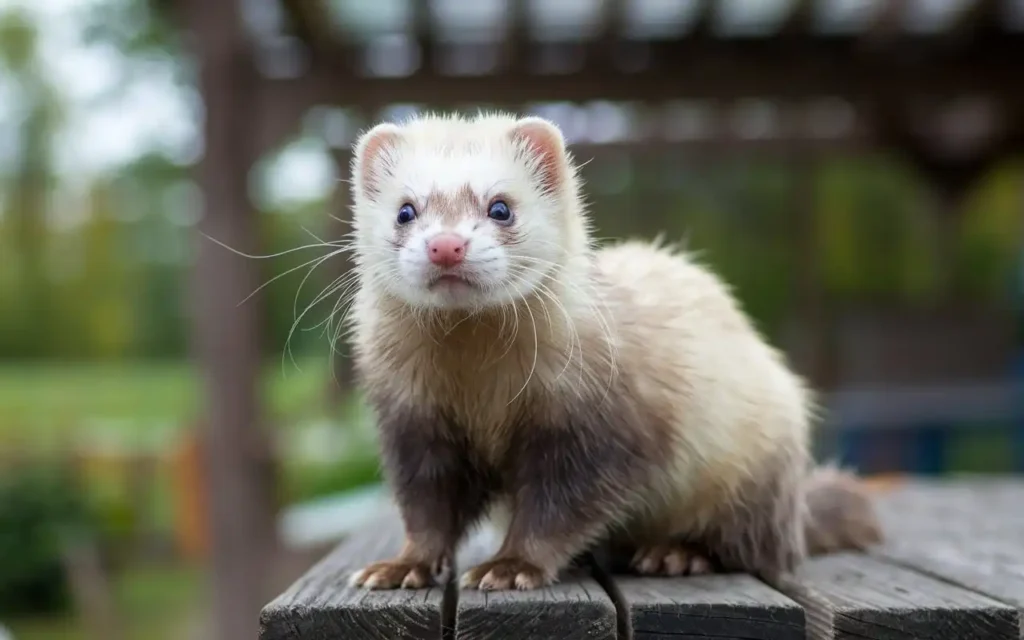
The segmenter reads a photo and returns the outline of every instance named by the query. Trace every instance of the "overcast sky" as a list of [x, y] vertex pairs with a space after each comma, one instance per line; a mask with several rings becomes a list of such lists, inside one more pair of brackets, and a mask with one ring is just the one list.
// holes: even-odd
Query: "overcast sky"
[[[56, 147], [55, 160], [62, 175], [71, 181], [114, 168], [148, 150], [161, 149], [173, 158], [189, 159], [200, 149], [198, 122], [191, 102], [195, 97], [180, 91], [172, 84], [169, 74], [150, 74], [129, 86], [118, 99], [97, 107], [89, 102], [110, 89], [118, 78], [117, 69], [123, 62], [118, 52], [106, 48], [84, 45], [78, 15], [93, 0], [0, 0], [0, 11], [15, 6], [26, 8], [37, 17], [41, 48], [47, 71], [67, 103], [66, 125]], [[275, 199], [301, 199], [318, 196], [330, 188], [334, 176], [329, 158], [319, 145], [306, 143], [289, 150], [274, 167], [269, 187]], [[0, 87], [0, 121], [17, 115], [17, 100], [8, 87]], [[10, 154], [1, 153], [0, 159]]]

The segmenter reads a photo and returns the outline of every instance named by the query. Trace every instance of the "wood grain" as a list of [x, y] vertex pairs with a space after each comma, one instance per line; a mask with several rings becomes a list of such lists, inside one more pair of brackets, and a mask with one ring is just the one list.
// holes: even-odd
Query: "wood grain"
[[884, 497], [879, 503], [879, 510], [889, 539], [872, 554], [922, 573], [974, 590], [1015, 607], [1019, 615], [1024, 616], [1024, 483], [981, 479], [950, 482], [912, 483]]
[[792, 600], [750, 576], [738, 574], [673, 578], [614, 577], [619, 597], [628, 610], [634, 638], [641, 640], [676, 638], [741, 638], [749, 640], [805, 640], [804, 610]]
[[[456, 608], [455, 637], [460, 640], [471, 640], [487, 638], [556, 638], [560, 640], [589, 639], [616, 639], [617, 614], [614, 602], [597, 582], [582, 570], [572, 570], [565, 573], [555, 585], [540, 590], [487, 592], [463, 589], [457, 591], [458, 603]], [[458, 564], [462, 571], [490, 557], [500, 542], [493, 530], [484, 528], [474, 536], [459, 555]]]
[[892, 640], [901, 639], [1016, 640], [1020, 637], [1019, 614], [1015, 609], [985, 596], [864, 555], [851, 553], [821, 557], [805, 563], [792, 578], [785, 578], [779, 583], [782, 590], [806, 608], [808, 638], [865, 639]]
[[606, 638], [610, 640], [616, 638], [616, 611], [613, 602], [597, 583], [588, 577], [572, 576], [562, 583], [536, 591], [510, 591], [486, 592], [460, 590], [456, 618], [456, 638], [463, 640], [483, 638], [556, 638], [561, 640]]
[[352, 572], [369, 562], [391, 557], [401, 548], [402, 528], [395, 512], [385, 512], [377, 521], [343, 543], [277, 598], [265, 607], [261, 615], [260, 640], [300, 640], [412, 638], [436, 640], [441, 637], [443, 593], [441, 589], [373, 591], [348, 587], [348, 580]]

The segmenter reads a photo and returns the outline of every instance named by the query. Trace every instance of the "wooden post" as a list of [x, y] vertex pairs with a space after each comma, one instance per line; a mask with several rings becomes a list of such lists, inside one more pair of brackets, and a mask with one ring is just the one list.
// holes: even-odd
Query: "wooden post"
[[[198, 235], [193, 284], [194, 348], [202, 371], [206, 413], [201, 441], [209, 490], [208, 518], [211, 528], [212, 599], [215, 618], [212, 633], [219, 640], [250, 640], [257, 637], [259, 611], [270, 595], [269, 582], [276, 570], [277, 555], [272, 485], [268, 476], [269, 444], [263, 428], [258, 388], [260, 368], [261, 330], [257, 305], [239, 303], [259, 285], [255, 264]], [[204, 153], [198, 169], [204, 205], [199, 230], [238, 251], [257, 253], [256, 225], [249, 201], [248, 176], [259, 150], [254, 128], [259, 116], [260, 81], [243, 27], [238, 0], [211, 2], [193, 0], [187, 4], [187, 26], [194, 38], [199, 65], [199, 86], [205, 104]]]

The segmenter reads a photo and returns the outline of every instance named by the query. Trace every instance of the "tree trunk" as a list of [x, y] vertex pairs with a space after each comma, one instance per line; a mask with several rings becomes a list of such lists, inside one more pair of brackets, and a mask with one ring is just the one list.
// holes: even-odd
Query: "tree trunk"
[[53, 124], [48, 113], [51, 106], [46, 103], [45, 92], [37, 86], [27, 92], [31, 107], [29, 115], [21, 131], [23, 142], [19, 155], [19, 163], [10, 184], [10, 210], [12, 214], [15, 243], [16, 272], [20, 275], [20, 310], [10, 310], [20, 314], [18, 328], [23, 336], [18, 347], [20, 357], [35, 358], [49, 355], [47, 345], [50, 341], [46, 326], [40, 326], [40, 322], [51, 317], [49, 309], [49, 286], [46, 273], [46, 219], [48, 180], [50, 169], [49, 145]]
[[[237, 305], [259, 285], [255, 264], [202, 237], [197, 237], [197, 260], [194, 272], [194, 345], [203, 376], [206, 405], [202, 441], [209, 492], [208, 500], [213, 588], [214, 636], [220, 640], [250, 640], [258, 636], [258, 614], [270, 595], [269, 587], [277, 562], [273, 492], [269, 471], [270, 449], [262, 421], [259, 393], [261, 334], [259, 311], [253, 301]], [[247, 178], [257, 154], [253, 132], [258, 104], [258, 77], [241, 26], [240, 10], [235, 1], [207, 2], [191, 2], [188, 21], [198, 49], [200, 70], [199, 83], [205, 106], [204, 139], [205, 152], [198, 171], [205, 206], [199, 227], [202, 232], [237, 251], [257, 253], [256, 221], [249, 200]]]

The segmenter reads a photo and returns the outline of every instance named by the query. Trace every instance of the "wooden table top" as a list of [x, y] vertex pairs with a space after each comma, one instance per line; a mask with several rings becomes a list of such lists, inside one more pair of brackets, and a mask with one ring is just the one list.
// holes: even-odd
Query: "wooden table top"
[[[349, 574], [367, 562], [391, 557], [401, 545], [402, 529], [394, 511], [384, 512], [375, 524], [350, 537], [265, 608], [261, 617], [261, 640], [326, 640], [330, 638], [427, 638], [692, 639], [795, 640], [837, 638], [861, 639], [1022, 640], [1024, 629], [1024, 477], [905, 482], [884, 489], [877, 498], [888, 541], [866, 554], [843, 553], [810, 560], [776, 589], [744, 574], [670, 578], [573, 575], [556, 585], [542, 590], [483, 593], [449, 587], [417, 590], [371, 591], [347, 587]], [[498, 541], [483, 534], [470, 540], [460, 558], [460, 569], [468, 565], [462, 558], [478, 558]]]

